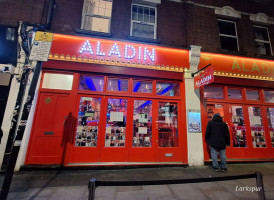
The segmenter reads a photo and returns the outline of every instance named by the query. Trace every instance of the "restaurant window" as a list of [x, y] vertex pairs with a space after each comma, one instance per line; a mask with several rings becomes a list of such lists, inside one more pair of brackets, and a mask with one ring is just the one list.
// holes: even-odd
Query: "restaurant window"
[[254, 25], [253, 27], [255, 36], [255, 40], [257, 52], [258, 55], [266, 55], [271, 56], [272, 54], [272, 50], [269, 36], [268, 29], [266, 27], [256, 26]]
[[[42, 88], [47, 89], [52, 89], [67, 90], [71, 90], [72, 88], [73, 79], [73, 75], [65, 74], [60, 74], [48, 73], [44, 73], [43, 81], [42, 86]], [[63, 81], [60, 81], [61, 80]]]
[[147, 6], [132, 4], [131, 19], [131, 36], [145, 38], [152, 39], [156, 39], [156, 8]]
[[246, 90], [247, 101], [248, 100], [260, 100], [259, 93], [259, 91], [257, 90]]
[[133, 82], [133, 92], [136, 93], [134, 92], [143, 93], [152, 93], [152, 82], [147, 81], [143, 81], [135, 80]]
[[204, 89], [204, 96], [205, 98], [216, 99], [224, 99], [224, 97], [223, 88], [221, 87], [205, 86]]
[[231, 51], [239, 51], [238, 43], [238, 39], [236, 27], [236, 22], [225, 20], [218, 19], [219, 33], [221, 45], [221, 49]]
[[179, 83], [175, 83], [161, 82], [157, 82], [156, 85], [156, 91], [157, 95], [164, 96], [179, 96], [180, 94], [180, 90]]
[[91, 76], [81, 75], [80, 78], [79, 90], [83, 90], [98, 91], [102, 92], [104, 88], [104, 77], [102, 76]]
[[110, 91], [122, 91], [127, 92], [128, 90], [128, 81], [129, 80], [125, 79], [109, 78], [108, 81], [108, 85], [107, 89]]
[[112, 10], [112, 0], [85, 0], [84, 2], [82, 14], [82, 21], [81, 28], [85, 30], [95, 31], [100, 32], [109, 33], [110, 31], [110, 26]]
[[231, 99], [242, 99], [242, 93], [241, 89], [234, 89], [228, 88], [228, 98]]
[[269, 103], [274, 103], [274, 91], [272, 91], [264, 90], [264, 93], [265, 101]]
[[267, 111], [268, 125], [270, 133], [271, 142], [271, 146], [274, 147], [274, 108], [267, 108]]

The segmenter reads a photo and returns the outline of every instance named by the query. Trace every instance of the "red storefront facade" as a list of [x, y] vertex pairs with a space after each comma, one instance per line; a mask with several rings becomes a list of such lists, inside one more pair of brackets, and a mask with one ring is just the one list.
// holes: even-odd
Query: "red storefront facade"
[[60, 164], [66, 166], [97, 165], [164, 164], [187, 164], [187, 144], [184, 93], [183, 70], [188, 64], [188, 51], [154, 46], [98, 39], [61, 35], [55, 34], [49, 61], [44, 64], [36, 111], [33, 123], [32, 132], [25, 164]]
[[273, 147], [274, 135], [273, 126], [274, 114], [273, 89], [274, 61], [206, 53], [201, 53], [198, 70], [210, 63], [214, 71], [214, 82], [199, 89], [200, 93], [201, 123], [202, 129], [201, 133], [188, 133], [187, 126], [187, 109], [193, 109], [186, 106], [185, 97], [191, 92], [185, 90], [184, 73], [189, 67], [189, 51], [155, 46], [98, 39], [55, 34], [49, 60], [44, 64], [35, 115], [25, 164], [55, 164], [67, 166], [116, 165], [184, 164], [188, 164], [190, 159], [187, 155], [199, 156], [202, 152], [188, 152], [190, 141], [187, 134], [202, 134], [203, 153], [203, 161], [210, 161], [209, 151], [204, 139], [205, 130], [207, 123], [215, 113], [220, 113], [224, 120], [229, 126], [231, 137], [231, 146], [227, 148], [227, 161], [272, 161], [274, 156]]
[[[269, 60], [239, 57], [206, 53], [202, 53], [200, 64], [201, 67], [211, 62], [214, 69], [214, 83], [201, 89], [202, 103], [201, 107], [203, 123], [202, 125], [204, 134], [207, 121], [211, 119], [214, 114], [220, 113], [224, 120], [229, 125], [231, 140], [231, 146], [227, 148], [227, 155], [228, 161], [273, 161], [274, 155], [274, 92], [273, 88], [274, 84], [273, 80], [274, 74], [274, 62]], [[209, 161], [210, 158], [207, 146], [204, 141], [204, 155], [205, 161]]]

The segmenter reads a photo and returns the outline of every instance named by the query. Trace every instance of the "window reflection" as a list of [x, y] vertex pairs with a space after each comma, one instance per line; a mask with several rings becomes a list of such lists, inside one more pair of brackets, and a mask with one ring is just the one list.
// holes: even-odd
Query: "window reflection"
[[266, 102], [270, 103], [274, 103], [274, 91], [265, 90], [264, 92], [265, 100]]
[[89, 76], [81, 75], [80, 78], [79, 90], [83, 90], [98, 91], [103, 91], [104, 85], [104, 77], [102, 76]]
[[108, 90], [113, 91], [128, 91], [128, 80], [124, 79], [113, 79], [109, 78], [108, 81]]
[[222, 87], [221, 87], [205, 86], [204, 89], [204, 96], [205, 98], [216, 99], [222, 99], [224, 98], [223, 89]]
[[241, 89], [234, 89], [228, 88], [228, 98], [231, 99], [242, 99], [242, 94]]
[[152, 101], [148, 100], [134, 100], [134, 107], [133, 126], [133, 147], [151, 147], [152, 135]]
[[164, 96], [178, 96], [180, 95], [180, 91], [178, 90], [180, 90], [179, 83], [173, 83], [161, 82], [157, 82], [156, 85], [156, 91], [157, 95]]
[[265, 134], [263, 124], [262, 125], [261, 111], [260, 107], [248, 107], [249, 119], [250, 120], [251, 132], [253, 143], [253, 147], [266, 147]]
[[133, 92], [148, 93], [152, 93], [152, 82], [140, 81], [134, 80], [133, 83]]
[[97, 147], [98, 130], [98, 126], [100, 117], [100, 112], [101, 98], [84, 97], [80, 97], [80, 101], [77, 126], [76, 135], [75, 146]]
[[246, 90], [246, 95], [248, 100], [259, 100], [260, 99], [259, 96], [259, 91], [255, 90]]

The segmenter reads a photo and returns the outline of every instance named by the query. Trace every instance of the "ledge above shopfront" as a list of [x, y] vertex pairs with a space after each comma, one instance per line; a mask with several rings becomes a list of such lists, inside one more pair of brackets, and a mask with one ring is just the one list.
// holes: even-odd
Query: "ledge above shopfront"
[[189, 69], [189, 51], [187, 50], [163, 47], [143, 44], [120, 41], [92, 38], [54, 34], [54, 38], [49, 57], [50, 60], [55, 60], [75, 62], [94, 64], [99, 64], [113, 66], [117, 66], [138, 68], [177, 72], [183, 72], [185, 68]]
[[227, 77], [247, 79], [261, 80], [266, 81], [274, 81], [274, 61], [270, 60], [259, 59], [243, 57], [217, 54], [201, 52], [201, 56], [199, 66], [198, 68], [201, 69], [210, 63], [214, 70], [214, 75], [218, 76]]

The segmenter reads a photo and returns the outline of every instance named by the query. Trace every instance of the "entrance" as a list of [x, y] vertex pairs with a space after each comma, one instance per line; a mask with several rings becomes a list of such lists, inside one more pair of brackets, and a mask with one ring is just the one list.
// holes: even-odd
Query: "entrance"
[[180, 101], [170, 100], [162, 100], [128, 97], [83, 95], [79, 95], [77, 108], [78, 118], [74, 144], [71, 144], [68, 158], [68, 165], [90, 165], [107, 164], [111, 162], [115, 162], [120, 164], [127, 163], [139, 163], [182, 162], [183, 158], [182, 144], [180, 142], [181, 132], [179, 115], [180, 105]]
[[63, 159], [64, 139], [67, 133], [64, 129], [64, 124], [65, 120], [68, 116], [68, 109], [69, 95], [65, 94], [41, 93], [39, 98], [38, 105], [38, 109], [34, 119], [34, 123], [32, 133], [31, 140], [28, 151], [28, 155], [26, 160], [26, 164], [61, 164]]
[[[271, 158], [272, 145], [271, 140], [273, 131], [271, 120], [273, 120], [273, 116], [270, 111], [274, 108], [267, 108], [263, 106], [255, 105], [231, 104], [208, 103], [206, 107], [208, 121], [212, 119], [213, 115], [219, 113], [226, 123], [228, 124], [230, 132], [230, 147], [227, 148], [227, 154], [228, 160], [232, 160], [243, 159], [243, 160], [266, 159]], [[207, 154], [206, 156], [209, 158]]]

